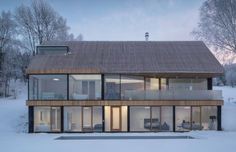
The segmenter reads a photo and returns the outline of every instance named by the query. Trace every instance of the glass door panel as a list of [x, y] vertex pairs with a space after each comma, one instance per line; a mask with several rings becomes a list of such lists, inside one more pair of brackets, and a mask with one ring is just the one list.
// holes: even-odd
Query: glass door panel
[[192, 130], [202, 130], [203, 128], [201, 124], [201, 112], [200, 107], [192, 107]]
[[95, 81], [89, 81], [89, 99], [95, 99]]
[[176, 121], [175, 128], [176, 126], [176, 131], [187, 131], [191, 130], [191, 107], [189, 106], [176, 106], [176, 112], [175, 110], [176, 114], [175, 116]]
[[112, 107], [112, 118], [111, 116], [112, 121], [111, 119], [112, 125], [112, 130], [115, 131], [120, 131], [121, 129], [121, 111], [120, 107]]
[[152, 107], [151, 116], [151, 130], [156, 131], [160, 131], [161, 130], [160, 125], [161, 127], [160, 112], [160, 107]]
[[61, 122], [60, 124], [61, 120], [61, 116], [60, 107], [52, 107], [51, 112], [51, 131], [60, 131], [61, 127]]
[[83, 131], [91, 131], [92, 129], [92, 108], [90, 107], [83, 107]]

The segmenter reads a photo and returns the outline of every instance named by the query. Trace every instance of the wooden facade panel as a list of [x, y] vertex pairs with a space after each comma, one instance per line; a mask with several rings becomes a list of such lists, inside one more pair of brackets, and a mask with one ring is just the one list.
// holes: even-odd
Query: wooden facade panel
[[[143, 73], [142, 71], [132, 72], [126, 72], [118, 71], [116, 72], [111, 72], [114, 74], [124, 74], [141, 75], [149, 75], [147, 76], [153, 75], [157, 77], [175, 78], [177, 77], [182, 78], [180, 77], [187, 78], [196, 78], [194, 77], [202, 78], [213, 77], [223, 75], [220, 73], [214, 73], [200, 72], [196, 73], [192, 72], [182, 73], [176, 72], [170, 73], [172, 72], [166, 73], [157, 72], [147, 73]], [[76, 74], [74, 73], [79, 74], [101, 74], [106, 73], [100, 70], [96, 69], [71, 69], [67, 68], [69, 69], [52, 69], [44, 70], [46, 69], [40, 70], [27, 70], [27, 74], [32, 74], [30, 75], [39, 74]]]
[[55, 74], [55, 73], [59, 74], [63, 74], [72, 73], [72, 74], [77, 73], [84, 73], [82, 74], [87, 73], [87, 74], [96, 73], [101, 73], [101, 70], [90, 68], [82, 68], [78, 69], [72, 68], [68, 68], [66, 69], [45, 69], [41, 70], [43, 69], [39, 70], [26, 70], [27, 74]]
[[171, 100], [159, 101], [106, 101], [102, 100], [94, 101], [38, 101], [28, 100], [26, 103], [27, 106], [124, 106], [126, 105], [130, 106], [134, 105], [153, 106], [194, 106], [218, 106], [223, 105], [223, 100], [214, 100], [198, 101], [194, 101], [190, 100], [186, 101], [180, 100], [175, 100], [169, 101]]

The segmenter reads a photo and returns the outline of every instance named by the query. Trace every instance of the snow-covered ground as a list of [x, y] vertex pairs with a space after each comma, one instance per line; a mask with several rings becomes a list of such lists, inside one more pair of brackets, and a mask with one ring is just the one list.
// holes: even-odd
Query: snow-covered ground
[[224, 106], [222, 108], [222, 127], [224, 130], [225, 131], [236, 131], [236, 98], [236, 88], [234, 88], [227, 86], [223, 86], [225, 87], [214, 87], [215, 90], [222, 90], [223, 94], [224, 102]]
[[22, 83], [18, 82], [17, 87], [17, 99], [10, 98], [4, 99], [0, 99], [0, 152], [41, 152], [54, 151], [59, 152], [90, 151], [97, 152], [101, 151], [106, 152], [110, 151], [114, 152], [129, 151], [141, 152], [154, 151], [160, 151], [171, 152], [175, 151], [184, 152], [201, 152], [209, 151], [220, 152], [224, 151], [234, 152], [236, 148], [236, 120], [235, 116], [236, 112], [236, 88], [224, 87], [214, 87], [215, 90], [223, 90], [225, 104], [222, 109], [222, 113], [223, 127], [225, 131], [218, 132], [216, 131], [195, 131], [184, 133], [137, 133], [121, 134], [123, 133], [111, 134], [116, 136], [127, 135], [137, 136], [142, 135], [147, 135], [151, 136], [155, 135], [165, 135], [163, 136], [172, 135], [191, 136], [197, 139], [177, 139], [133, 140], [53, 140], [56, 138], [63, 135], [77, 136], [84, 135], [89, 136], [98, 135], [107, 136], [112, 135], [107, 133], [100, 134], [96, 133], [92, 134], [26, 134], [27, 111], [27, 107], [25, 106], [25, 102], [27, 95], [26, 88]]

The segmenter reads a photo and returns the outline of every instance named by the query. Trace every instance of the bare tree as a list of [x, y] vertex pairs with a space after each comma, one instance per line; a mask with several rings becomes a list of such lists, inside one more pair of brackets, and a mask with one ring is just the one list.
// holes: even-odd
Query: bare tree
[[7, 55], [6, 55], [9, 51], [9, 46], [15, 41], [16, 29], [16, 25], [14, 21], [10, 12], [11, 11], [6, 12], [2, 11], [0, 17], [0, 82], [2, 87], [3, 85], [2, 91], [0, 94], [7, 96], [8, 85], [9, 83], [9, 78], [7, 75], [8, 71], [7, 69], [8, 65], [5, 63], [9, 60], [7, 60]]
[[12, 37], [15, 35], [16, 31], [16, 25], [12, 18], [12, 16], [10, 12], [9, 11], [7, 12], [3, 11], [2, 13], [1, 11], [0, 20], [0, 72], [2, 68], [2, 66], [4, 59], [5, 48], [7, 44], [11, 41], [12, 41]]
[[198, 28], [193, 31], [193, 34], [197, 37], [195, 38], [200, 39], [217, 48], [224, 51], [231, 51], [235, 53], [236, 53], [236, 1], [234, 0], [206, 0], [203, 4], [200, 9], [200, 21], [198, 25]]
[[68, 31], [69, 27], [66, 24], [66, 20], [57, 13], [46, 1], [42, 0], [33, 0], [30, 6], [22, 5], [16, 9], [15, 17], [18, 24], [23, 37], [28, 43], [28, 48], [31, 52], [35, 53], [35, 46], [39, 44], [41, 44], [46, 41], [55, 40], [59, 40], [57, 39], [63, 40], [69, 36]]

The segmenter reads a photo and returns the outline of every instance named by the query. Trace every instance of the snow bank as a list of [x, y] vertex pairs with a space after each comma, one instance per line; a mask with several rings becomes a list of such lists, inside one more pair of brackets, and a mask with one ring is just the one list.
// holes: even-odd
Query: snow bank
[[26, 132], [27, 112], [27, 108], [25, 104], [27, 97], [26, 85], [23, 83], [19, 81], [15, 81], [17, 82], [12, 83], [10, 87], [16, 90], [16, 99], [14, 99], [15, 97], [4, 98], [0, 98], [0, 123], [1, 121], [0, 128], [0, 133], [3, 132]]

